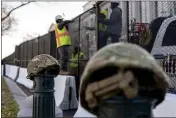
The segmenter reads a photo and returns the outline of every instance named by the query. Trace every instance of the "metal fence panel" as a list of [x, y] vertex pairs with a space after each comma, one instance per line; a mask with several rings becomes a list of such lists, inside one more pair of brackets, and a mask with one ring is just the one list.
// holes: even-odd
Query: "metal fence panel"
[[35, 38], [33, 41], [32, 47], [33, 47], [32, 51], [33, 49], [33, 55], [32, 56], [34, 57], [38, 55], [39, 53], [39, 43], [38, 38]]
[[80, 19], [79, 21], [80, 17], [76, 17], [78, 18], [75, 18], [73, 23], [70, 23], [68, 27], [69, 35], [70, 35], [72, 44], [69, 51], [69, 57], [71, 57], [71, 53], [73, 52], [75, 46], [79, 46], [80, 42], [80, 28], [79, 30], [80, 23]]
[[86, 30], [85, 26], [86, 27], [96, 28], [95, 19], [96, 21], [95, 16], [95, 14], [90, 12], [92, 10], [96, 11], [94, 10], [96, 9], [90, 9], [90, 10], [86, 12], [80, 16], [81, 21], [80, 24], [80, 44], [85, 55], [85, 59], [89, 60], [90, 57], [95, 53], [97, 49], [96, 44], [97, 44], [96, 39], [96, 30]]
[[39, 38], [39, 53], [37, 54], [43, 54], [44, 52], [44, 47], [45, 49], [44, 44], [43, 36], [42, 36], [40, 37]]
[[27, 68], [28, 60], [28, 41], [27, 41], [23, 43], [24, 49], [23, 47], [24, 53], [23, 51], [24, 55], [24, 67]]
[[49, 33], [43, 36], [43, 44], [44, 52], [42, 53], [49, 54], [50, 54], [50, 44], [51, 40], [50, 37], [50, 33]]
[[56, 56], [57, 50], [56, 49], [56, 45], [55, 32], [53, 31], [51, 32], [50, 33], [50, 55], [58, 59], [59, 57], [58, 58], [56, 57], [57, 55]]
[[23, 67], [24, 67], [24, 44], [22, 44], [24, 43], [20, 44], [20, 55], [21, 53], [20, 58], [20, 66]]
[[15, 53], [14, 51], [15, 57], [14, 55], [15, 59], [15, 65], [20, 66], [20, 47], [18, 46], [15, 47]]
[[27, 45], [28, 43], [27, 47], [28, 45], [27, 50], [28, 60], [31, 60], [33, 57], [32, 53], [33, 55], [33, 52], [32, 47], [33, 49], [32, 45], [33, 41], [28, 41]]

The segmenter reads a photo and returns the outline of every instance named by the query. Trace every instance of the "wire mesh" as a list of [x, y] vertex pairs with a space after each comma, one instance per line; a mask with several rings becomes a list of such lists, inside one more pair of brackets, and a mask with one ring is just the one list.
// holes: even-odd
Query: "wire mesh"
[[[173, 29], [176, 29], [176, 2], [174, 1], [141, 1], [135, 2], [137, 1], [132, 1], [130, 2], [129, 3], [129, 23], [130, 35], [129, 33], [130, 38], [129, 42], [138, 44], [139, 45], [144, 48], [153, 55], [163, 55], [163, 58], [157, 58], [157, 60], [162, 62], [162, 65], [164, 70], [169, 76], [172, 84], [170, 87], [169, 91], [173, 93], [176, 93], [176, 78], [175, 67], [176, 59], [175, 61], [176, 49], [176, 30]], [[171, 56], [170, 60], [166, 59], [165, 58], [169, 56], [170, 58]]]
[[171, 93], [176, 94], [176, 55], [167, 55], [169, 56], [160, 55], [156, 56], [156, 55], [154, 56], [156, 60], [157, 60], [160, 65], [164, 70], [170, 78], [170, 80], [169, 93]]

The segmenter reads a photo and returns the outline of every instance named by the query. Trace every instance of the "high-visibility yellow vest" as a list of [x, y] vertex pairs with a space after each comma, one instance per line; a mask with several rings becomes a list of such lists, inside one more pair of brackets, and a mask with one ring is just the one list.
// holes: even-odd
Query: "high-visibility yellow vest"
[[78, 59], [78, 54], [79, 54], [79, 58], [85, 55], [81, 52], [80, 53], [77, 53], [74, 57], [74, 54], [72, 54], [72, 58], [71, 61], [72, 61], [70, 65], [72, 67], [77, 67], [78, 65], [78, 61], [77, 63]]
[[[106, 29], [106, 25], [99, 23], [99, 30], [101, 31], [105, 31]], [[100, 13], [104, 14], [106, 17], [107, 20], [108, 18], [108, 11], [106, 10], [102, 10]]]
[[62, 46], [65, 45], [71, 45], [71, 40], [68, 32], [66, 28], [67, 27], [63, 27], [60, 31], [58, 28], [58, 24], [56, 24], [55, 28], [56, 42], [57, 48]]

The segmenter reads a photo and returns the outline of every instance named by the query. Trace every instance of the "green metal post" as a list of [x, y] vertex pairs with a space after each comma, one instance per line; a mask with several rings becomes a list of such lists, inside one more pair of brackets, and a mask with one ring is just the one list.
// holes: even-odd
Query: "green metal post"
[[54, 87], [54, 76], [50, 75], [43, 75], [39, 76], [34, 76], [34, 81], [33, 79], [34, 84], [33, 99], [33, 118], [55, 118], [55, 103], [54, 90], [55, 92]]

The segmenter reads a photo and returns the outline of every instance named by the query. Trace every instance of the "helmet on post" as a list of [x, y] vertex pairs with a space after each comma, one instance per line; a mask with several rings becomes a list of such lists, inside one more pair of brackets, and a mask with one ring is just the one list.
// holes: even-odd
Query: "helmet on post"
[[42, 54], [35, 56], [29, 63], [27, 67], [28, 76], [26, 77], [29, 79], [33, 79], [33, 75], [49, 74], [55, 76], [57, 76], [59, 74], [60, 70], [60, 65], [57, 60], [53, 57], [47, 54]]
[[64, 19], [63, 18], [61, 15], [57, 15], [55, 18], [55, 21], [60, 20]]
[[115, 43], [107, 46], [101, 49], [97, 52], [94, 55], [87, 64], [81, 78], [80, 93], [80, 103], [83, 108], [92, 113], [96, 115], [96, 111], [98, 106], [102, 101], [113, 97], [114, 96], [125, 96], [130, 99], [137, 97], [137, 95], [145, 96], [149, 96], [158, 101], [153, 105], [156, 106], [164, 100], [167, 89], [169, 86], [169, 78], [158, 64], [157, 62], [147, 51], [135, 44], [123, 43]]

